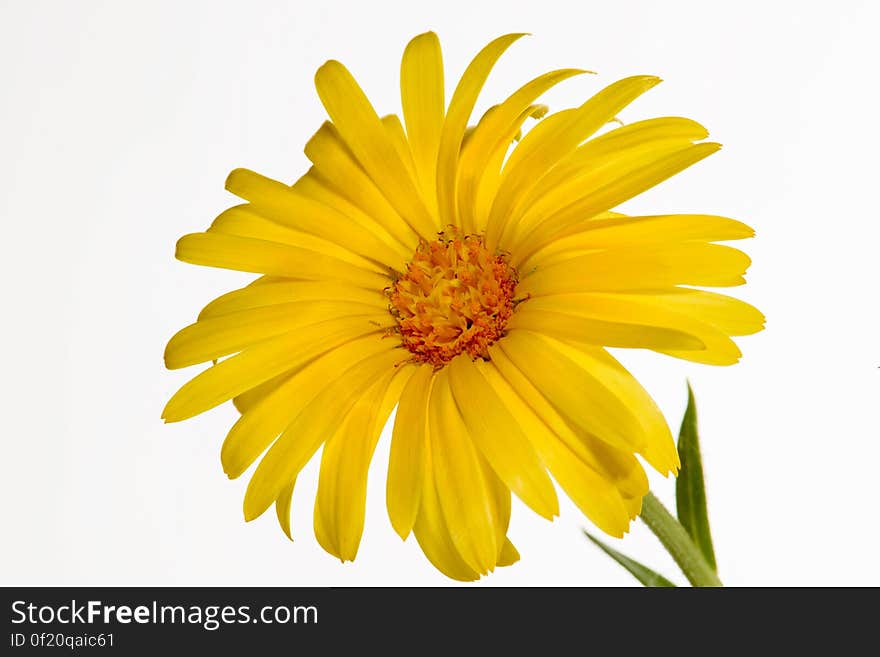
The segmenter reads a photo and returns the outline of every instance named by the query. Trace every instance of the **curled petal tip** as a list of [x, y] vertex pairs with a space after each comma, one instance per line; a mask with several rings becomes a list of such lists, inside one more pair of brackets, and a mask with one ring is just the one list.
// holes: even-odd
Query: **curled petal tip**
[[321, 77], [327, 74], [331, 71], [345, 68], [343, 64], [337, 60], [331, 59], [325, 62], [316, 70], [315, 77], [316, 85]]
[[229, 191], [231, 191], [230, 188], [235, 185], [235, 181], [243, 175], [252, 174], [253, 172], [243, 167], [238, 167], [230, 171], [224, 183], [224, 188]]

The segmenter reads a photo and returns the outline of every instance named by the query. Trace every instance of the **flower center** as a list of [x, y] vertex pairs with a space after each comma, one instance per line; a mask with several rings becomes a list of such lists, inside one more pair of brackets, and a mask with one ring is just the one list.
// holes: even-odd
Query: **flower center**
[[441, 366], [465, 351], [473, 358], [488, 359], [488, 347], [501, 337], [514, 308], [514, 293], [517, 280], [516, 272], [501, 255], [494, 255], [483, 245], [482, 238], [476, 235], [462, 235], [457, 229], [449, 228], [434, 241], [420, 243], [404, 274], [387, 290], [403, 344], [414, 356], [415, 360]]

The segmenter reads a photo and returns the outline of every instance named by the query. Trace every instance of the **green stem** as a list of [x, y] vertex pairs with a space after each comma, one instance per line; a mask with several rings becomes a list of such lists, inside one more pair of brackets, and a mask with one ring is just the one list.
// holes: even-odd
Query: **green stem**
[[690, 583], [696, 587], [719, 587], [723, 585], [715, 572], [707, 563], [683, 527], [651, 492], [644, 497], [640, 516], [647, 526], [657, 537], [679, 566]]

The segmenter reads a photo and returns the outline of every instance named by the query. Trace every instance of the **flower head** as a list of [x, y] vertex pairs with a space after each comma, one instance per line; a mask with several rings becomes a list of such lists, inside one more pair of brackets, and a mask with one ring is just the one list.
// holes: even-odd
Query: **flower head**
[[468, 127], [477, 97], [495, 62], [521, 34], [492, 40], [469, 65], [446, 106], [440, 44], [432, 32], [411, 40], [401, 65], [402, 123], [394, 114], [380, 118], [344, 65], [331, 60], [317, 71], [316, 88], [330, 118], [305, 146], [313, 167], [291, 186], [240, 168], [229, 175], [226, 188], [245, 202], [222, 213], [206, 232], [183, 236], [176, 257], [187, 262], [261, 274], [253, 283], [217, 298], [169, 341], [164, 358], [169, 369], [216, 361], [175, 393], [162, 414], [168, 422], [186, 419], [232, 399], [241, 414], [222, 446], [225, 473], [236, 478], [259, 459], [243, 503], [247, 520], [274, 506], [289, 537], [291, 496], [298, 473], [323, 445], [313, 528], [322, 547], [343, 560], [355, 559], [363, 528], [368, 468], [381, 431], [395, 406], [386, 498], [391, 524], [404, 539], [413, 531], [427, 558], [447, 576], [468, 581], [519, 558], [507, 535], [512, 492], [537, 513], [550, 519], [559, 512], [554, 480], [598, 528], [620, 537], [638, 513], [649, 483], [637, 455], [665, 475], [679, 466], [668, 425], [651, 398], [605, 347], [642, 348], [701, 363], [728, 365], [741, 356], [731, 337], [759, 331], [762, 314], [740, 300], [696, 288], [740, 285], [750, 260], [740, 251], [714, 242], [751, 237], [751, 228], [729, 218], [694, 214], [626, 216], [611, 209], [718, 150], [703, 127], [688, 119], [665, 116], [609, 129], [618, 112], [660, 81], [652, 76], [629, 77], [607, 87], [580, 106], [552, 113], [535, 101], [550, 87], [583, 71], [565, 69], [547, 73], [524, 85]]
[[464, 351], [474, 359], [489, 360], [488, 348], [503, 335], [513, 311], [516, 273], [503, 256], [491, 253], [476, 234], [463, 236], [455, 227], [451, 227], [432, 242], [424, 242], [419, 245], [403, 276], [397, 279], [390, 289], [391, 312], [396, 318], [401, 342], [413, 355], [414, 361], [429, 363], [440, 368]]

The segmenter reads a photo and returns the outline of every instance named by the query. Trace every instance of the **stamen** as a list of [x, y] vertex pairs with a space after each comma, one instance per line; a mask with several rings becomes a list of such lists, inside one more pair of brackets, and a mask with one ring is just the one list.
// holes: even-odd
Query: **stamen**
[[517, 281], [516, 271], [508, 264], [504, 255], [494, 255], [486, 248], [479, 235], [462, 235], [457, 229], [449, 228], [434, 241], [420, 243], [404, 274], [387, 289], [391, 305], [390, 309], [397, 322], [402, 344], [412, 353], [415, 360], [440, 367], [461, 353], [467, 353], [473, 358], [488, 359], [488, 347], [501, 337], [514, 308], [514, 294]]

